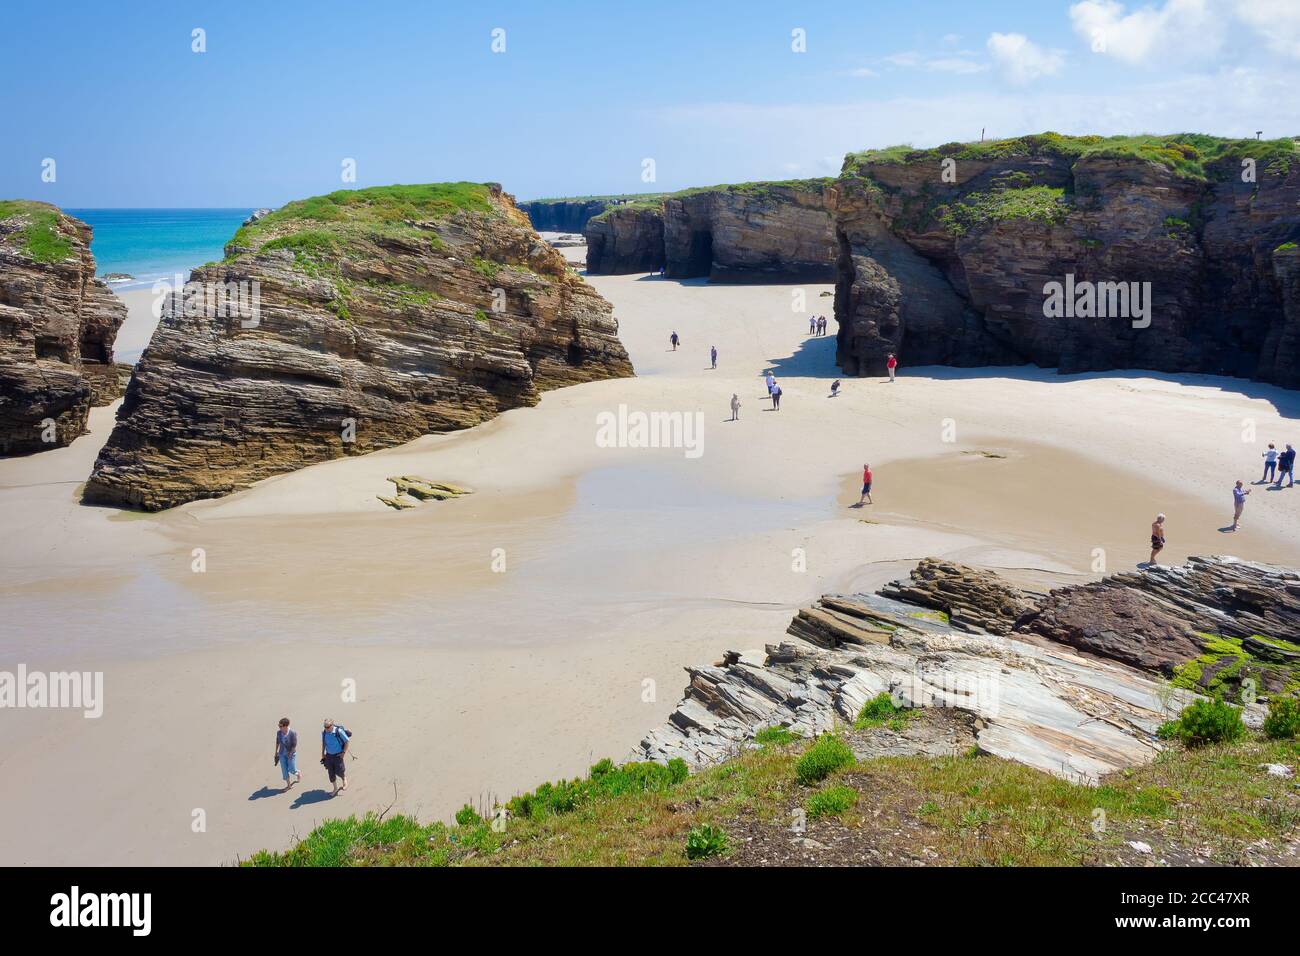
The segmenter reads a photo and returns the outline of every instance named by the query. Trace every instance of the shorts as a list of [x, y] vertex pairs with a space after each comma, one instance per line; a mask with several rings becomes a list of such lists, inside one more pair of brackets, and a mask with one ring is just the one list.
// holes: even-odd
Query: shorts
[[328, 774], [329, 780], [332, 784], [337, 778], [343, 779], [346, 775], [346, 770], [344, 760], [346, 756], [342, 753], [325, 755], [323, 762]]
[[1152, 534], [1151, 539], [1151, 548], [1154, 550], [1161, 550], [1164, 546], [1164, 540]]
[[865, 482], [862, 488], [862, 494], [868, 494], [871, 492], [872, 482]]

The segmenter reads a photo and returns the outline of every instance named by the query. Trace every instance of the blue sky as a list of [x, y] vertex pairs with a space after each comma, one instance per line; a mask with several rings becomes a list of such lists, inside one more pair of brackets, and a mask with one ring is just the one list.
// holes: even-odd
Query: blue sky
[[[834, 174], [845, 151], [904, 142], [920, 145], [1042, 131], [1119, 133], [1199, 131], [1228, 135], [1300, 135], [1300, 0], [1158, 0], [1149, 4], [1058, 0], [750, 2], [476, 2], [355, 0], [101, 3], [6, 0], [0, 37], [6, 135], [0, 142], [0, 197], [38, 198], [66, 206], [269, 206], [342, 187], [342, 162], [356, 160], [356, 186], [459, 179], [499, 181], [520, 198], [671, 189], [724, 182]], [[206, 53], [192, 51], [192, 30], [205, 30]], [[46, 157], [57, 162], [55, 182], [40, 179]], [[505, 51], [492, 52], [492, 30], [504, 29]], [[804, 30], [806, 53], [792, 50], [793, 30]], [[655, 182], [641, 180], [646, 158], [655, 160]]]

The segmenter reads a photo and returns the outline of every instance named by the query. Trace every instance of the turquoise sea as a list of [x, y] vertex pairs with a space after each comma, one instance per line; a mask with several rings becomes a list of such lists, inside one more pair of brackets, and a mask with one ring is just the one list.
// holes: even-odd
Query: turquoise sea
[[134, 281], [112, 284], [115, 289], [149, 286], [157, 279], [170, 278], [179, 273], [186, 278], [191, 268], [222, 258], [224, 245], [252, 211], [252, 207], [233, 209], [66, 209], [68, 213], [88, 223], [93, 229], [92, 252], [95, 256], [98, 274], [125, 273], [134, 277]]

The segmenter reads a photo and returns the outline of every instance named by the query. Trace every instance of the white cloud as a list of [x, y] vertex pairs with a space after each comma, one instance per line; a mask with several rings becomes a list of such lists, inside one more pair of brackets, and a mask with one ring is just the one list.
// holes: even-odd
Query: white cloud
[[841, 75], [858, 78], [866, 78], [875, 77], [879, 75], [876, 71], [866, 67], [862, 67], [846, 71]]
[[[1070, 16], [1075, 32], [1088, 43], [1093, 52], [1112, 57], [1133, 65], [1149, 65], [1158, 60], [1176, 58], [1180, 60], [1210, 56], [1220, 49], [1227, 24], [1217, 5], [1205, 0], [1166, 0], [1162, 6], [1144, 6], [1131, 12], [1117, 0], [1085, 0], [1070, 6]], [[1279, 6], [1296, 0], [1277, 0]]]
[[919, 53], [912, 51], [907, 51], [890, 55], [883, 58], [883, 62], [889, 65], [904, 68], [911, 68], [920, 65], [922, 58]]
[[988, 68], [986, 64], [979, 63], [969, 59], [956, 57], [938, 58], [930, 60], [925, 63], [925, 69], [935, 72], [942, 72], [960, 74], [970, 74], [984, 71]]
[[971, 59], [972, 54], [967, 51], [961, 51], [941, 57], [927, 57], [915, 51], [905, 51], [883, 57], [880, 63], [897, 68], [908, 69], [922, 69], [929, 72], [936, 72], [966, 74], [981, 72], [987, 69], [987, 65]]
[[1236, 15], [1265, 39], [1270, 49], [1283, 55], [1300, 58], [1300, 0], [1237, 0], [1235, 7]]
[[1006, 78], [1014, 83], [1024, 84], [1044, 76], [1057, 74], [1064, 65], [1065, 57], [1062, 51], [1044, 49], [1021, 34], [1014, 33], [1008, 34], [994, 33], [988, 38], [987, 45], [990, 54]]

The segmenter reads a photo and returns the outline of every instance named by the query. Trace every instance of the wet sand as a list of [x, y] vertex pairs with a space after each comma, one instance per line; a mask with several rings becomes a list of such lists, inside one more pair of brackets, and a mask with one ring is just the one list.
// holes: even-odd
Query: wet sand
[[[67, 449], [0, 463], [0, 522], [13, 531], [0, 550], [0, 666], [105, 671], [105, 716], [94, 721], [63, 711], [0, 711], [11, 746], [0, 755], [0, 863], [221, 863], [263, 847], [281, 848], [321, 819], [390, 805], [437, 819], [483, 794], [509, 795], [548, 778], [578, 773], [600, 756], [624, 757], [644, 732], [667, 716], [686, 682], [681, 667], [780, 640], [795, 609], [825, 592], [875, 588], [926, 555], [1033, 572], [1050, 582], [1090, 579], [1093, 548], [1104, 547], [1112, 570], [1144, 560], [1148, 524], [1157, 510], [1169, 514], [1168, 560], [1214, 551], [1300, 564], [1300, 492], [1256, 492], [1240, 533], [1221, 535], [1232, 478], [1253, 478], [1263, 442], [1294, 440], [1296, 394], [1236, 380], [1129, 373], [1064, 378], [1035, 369], [904, 369], [897, 383], [855, 378], [832, 400], [834, 337], [808, 339], [788, 286], [719, 286], [624, 275], [591, 280], [614, 305], [638, 378], [562, 389], [481, 427], [278, 477], [233, 496], [145, 516], [77, 505], [76, 493], [111, 425], [111, 409], [96, 410], [91, 433]], [[703, 414], [703, 451], [598, 447], [596, 415], [619, 407]], [[323, 773], [311, 752], [320, 718], [329, 714], [358, 733], [352, 786], [345, 796], [322, 801]], [[398, 513], [376, 501], [388, 475], [411, 473], [471, 485], [473, 496]], [[283, 796], [270, 757], [276, 720], [286, 713], [303, 733], [302, 786]], [[875, 506], [853, 509], [862, 461], [876, 467]], [[768, 411], [761, 373], [773, 367], [786, 393], [781, 412]], [[1241, 442], [1242, 419], [1255, 420], [1259, 447]], [[832, 301], [807, 288], [809, 307], [829, 315]], [[744, 402], [740, 422], [727, 422], [732, 392]], [[190, 828], [195, 808], [206, 811], [206, 832]], [[196, 547], [205, 553], [206, 571], [192, 571]], [[708, 346], [719, 347], [719, 369], [708, 368]], [[685, 345], [674, 354], [666, 340], [675, 329]], [[342, 700], [347, 680], [355, 680], [356, 702]]]

